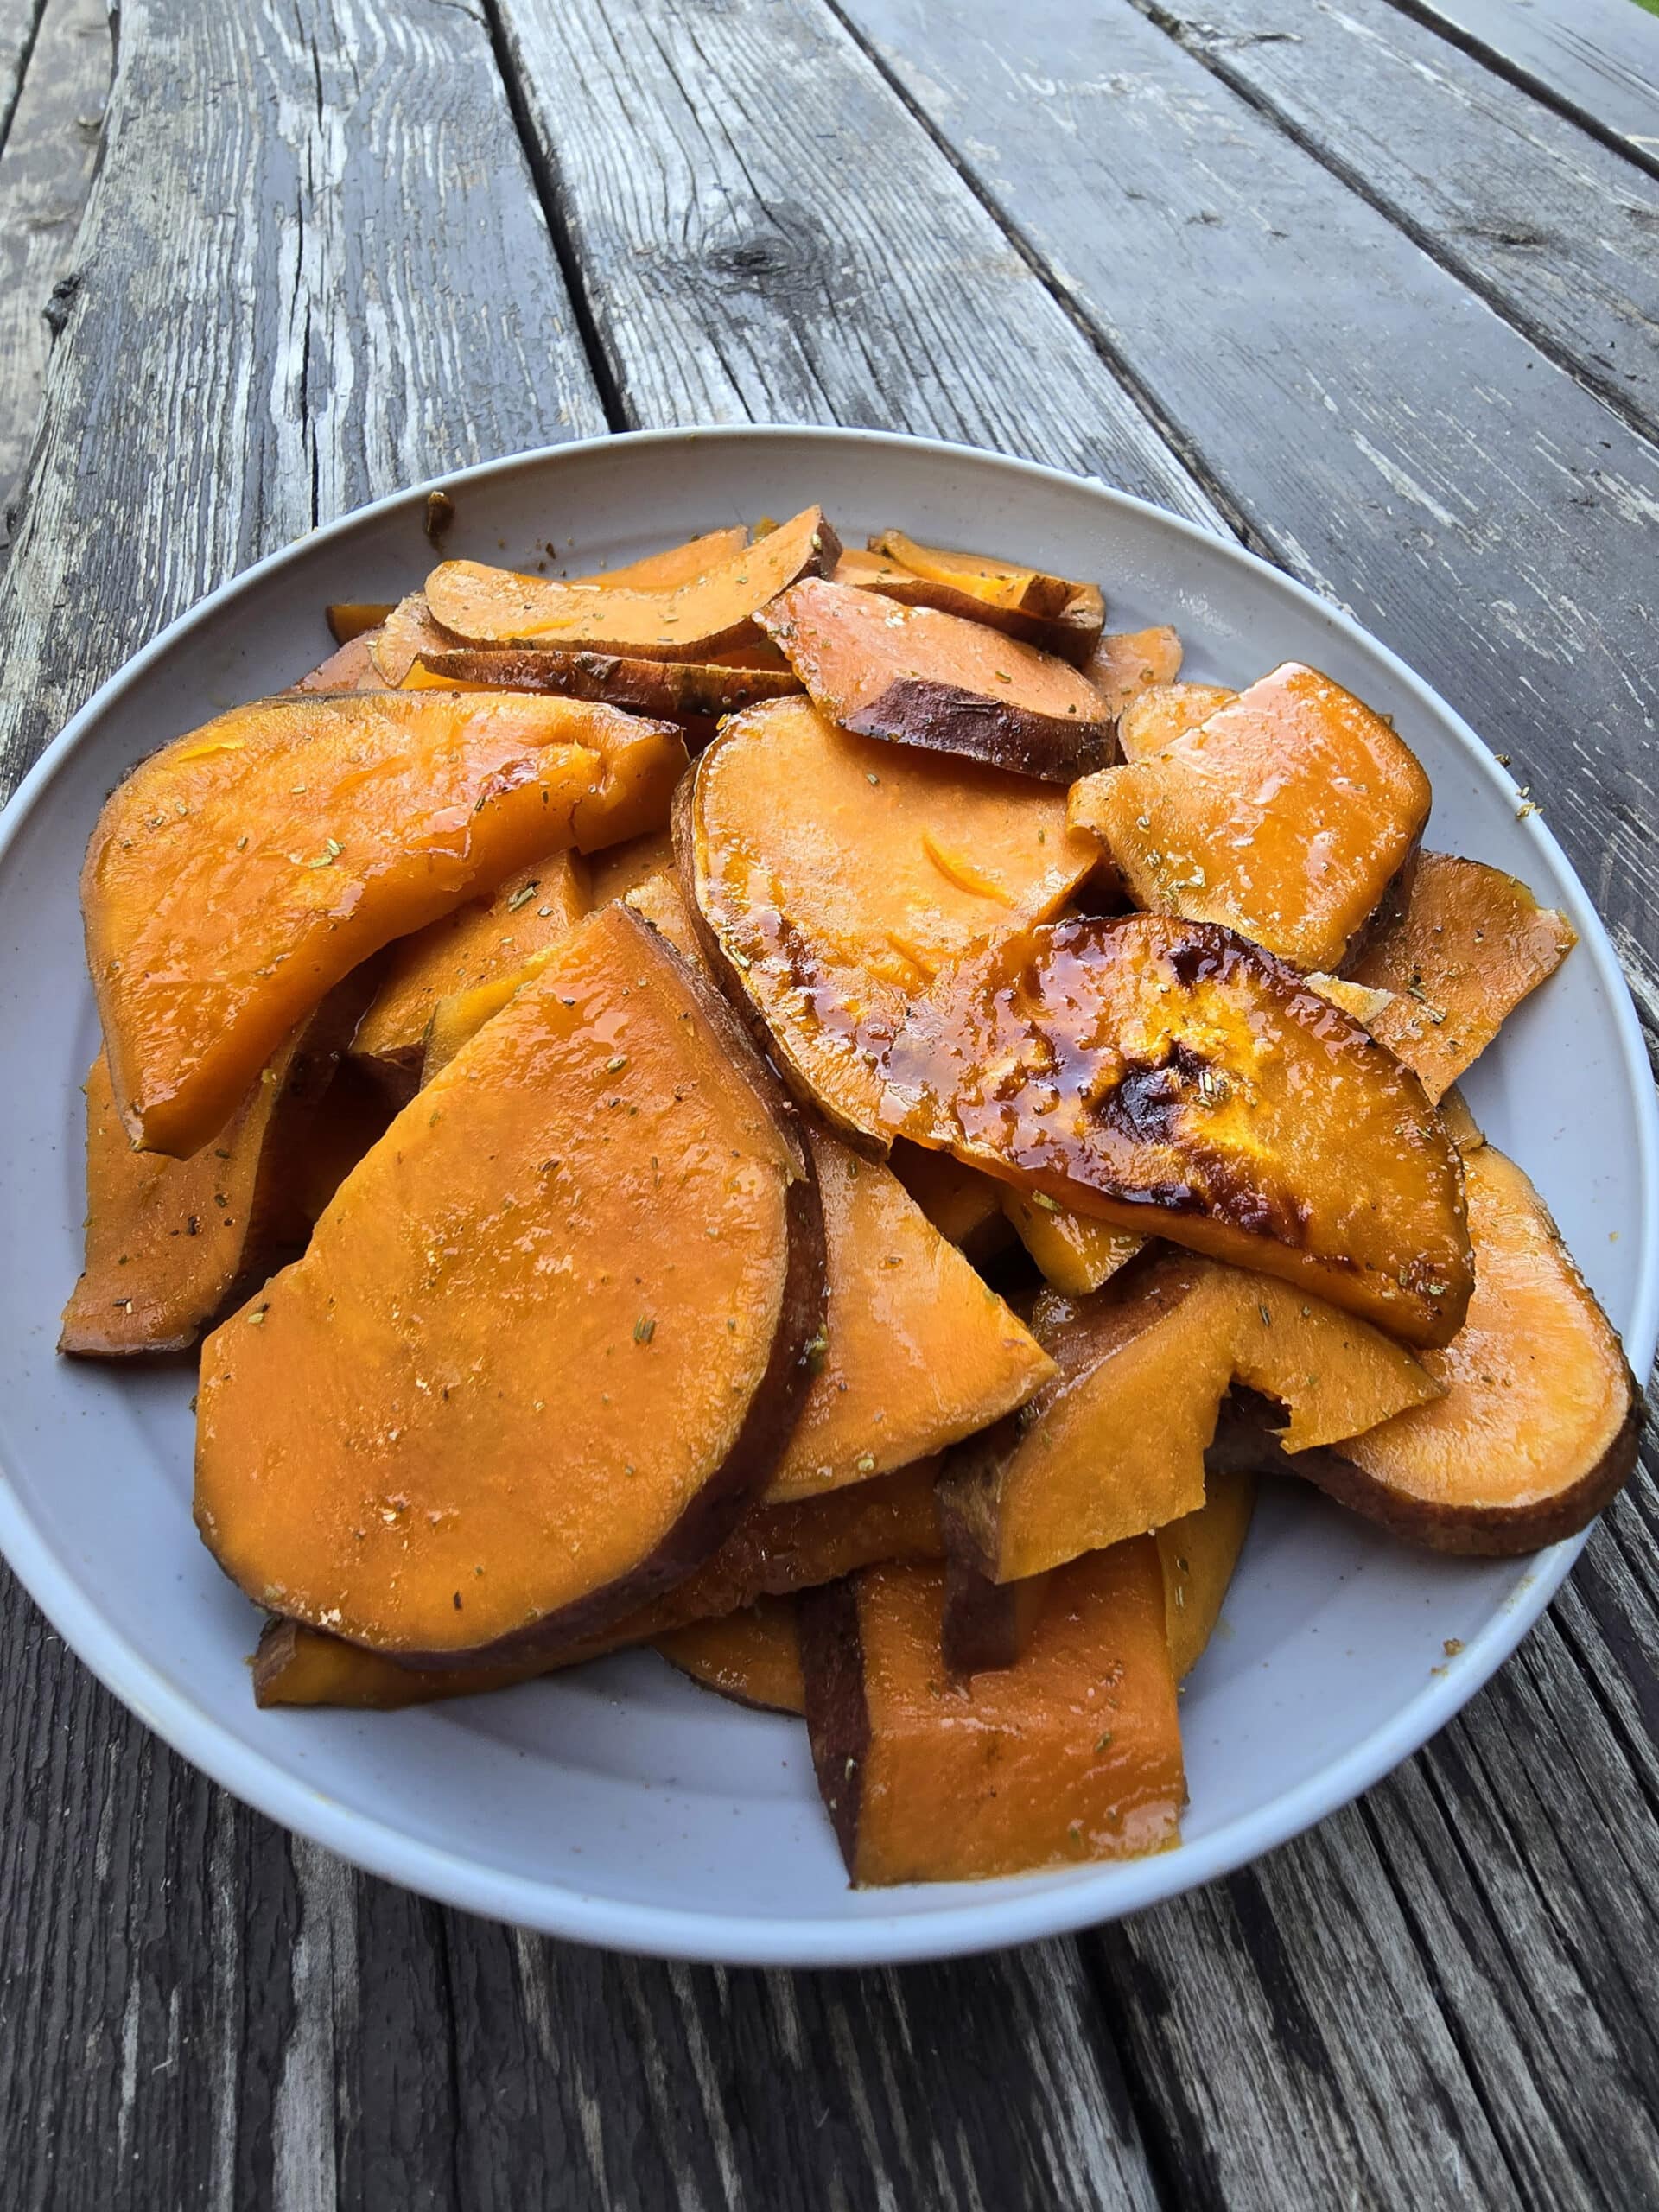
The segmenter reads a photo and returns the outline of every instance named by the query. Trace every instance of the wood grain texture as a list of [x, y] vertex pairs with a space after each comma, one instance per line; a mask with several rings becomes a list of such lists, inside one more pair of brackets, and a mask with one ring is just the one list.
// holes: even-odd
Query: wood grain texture
[[1648, 435], [1659, 430], [1659, 181], [1385, 0], [1159, 0], [1159, 21], [1504, 315]]
[[65, 275], [99, 147], [112, 56], [111, 19], [104, 0], [48, 0], [0, 157], [0, 550], [10, 543], [10, 508], [23, 472], [35, 428], [51, 332], [48, 319], [56, 283]]
[[3, 145], [22, 81], [25, 60], [45, 0], [0, 0], [0, 148]]
[[1628, 0], [1404, 0], [1417, 14], [1468, 42], [1473, 51], [1503, 67], [1537, 92], [1639, 156], [1659, 162], [1659, 21]]

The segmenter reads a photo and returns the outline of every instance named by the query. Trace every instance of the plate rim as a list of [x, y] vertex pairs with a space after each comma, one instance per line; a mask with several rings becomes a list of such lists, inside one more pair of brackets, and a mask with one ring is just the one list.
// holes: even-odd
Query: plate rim
[[[780, 1967], [869, 1966], [965, 1955], [1097, 1925], [1202, 1886], [1289, 1840], [1369, 1789], [1445, 1726], [1513, 1652], [1545, 1610], [1588, 1540], [1590, 1530], [1519, 1562], [1516, 1585], [1478, 1637], [1389, 1718], [1294, 1788], [1195, 1841], [1154, 1856], [1069, 1872], [1063, 1881], [1001, 1882], [980, 1901], [849, 1918], [747, 1917], [605, 1897], [566, 1881], [507, 1874], [338, 1802], [271, 1751], [255, 1751], [166, 1679], [86, 1596], [33, 1519], [9, 1468], [0, 1464], [0, 1551], [56, 1630], [111, 1694], [189, 1763], [267, 1816], [377, 1875], [448, 1904], [549, 1935], [632, 1954], [713, 1963]], [[366, 503], [269, 554], [196, 601], [105, 681], [43, 750], [0, 815], [0, 867], [61, 768], [133, 683], [231, 601], [334, 539], [426, 499], [604, 449], [721, 440], [743, 445], [803, 441], [830, 446], [894, 446], [1072, 491], [1081, 486], [1104, 504], [1189, 537], [1285, 593], [1387, 663], [1395, 679], [1456, 736], [1474, 769], [1513, 810], [1523, 795], [1469, 724], [1425, 679], [1344, 609], [1229, 537], [1090, 476], [956, 442], [825, 424], [709, 424], [607, 434], [531, 448], [438, 474]], [[1638, 1382], [1649, 1372], [1659, 1333], [1659, 1109], [1637, 1011], [1609, 934], [1574, 867], [1539, 813], [1520, 826], [1577, 896], [1580, 949], [1604, 985], [1636, 1113], [1635, 1170], [1646, 1259], [1624, 1342]]]

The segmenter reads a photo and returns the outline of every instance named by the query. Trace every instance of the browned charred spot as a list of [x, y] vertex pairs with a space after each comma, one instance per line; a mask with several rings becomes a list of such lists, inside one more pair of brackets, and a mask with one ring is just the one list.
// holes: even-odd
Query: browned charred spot
[[435, 550], [441, 552], [443, 542], [456, 517], [456, 504], [448, 493], [435, 490], [428, 495], [423, 520], [423, 533]]

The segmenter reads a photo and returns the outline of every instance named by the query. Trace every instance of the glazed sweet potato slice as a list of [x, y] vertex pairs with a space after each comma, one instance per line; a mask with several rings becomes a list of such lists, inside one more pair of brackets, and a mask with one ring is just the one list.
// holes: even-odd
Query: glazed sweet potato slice
[[1052, 1363], [1013, 1313], [928, 1220], [887, 1166], [858, 1155], [827, 1133], [810, 1133], [823, 1209], [827, 1248], [827, 1294], [822, 1337], [813, 1349], [813, 1377], [797, 1426], [766, 1495], [772, 1503], [803, 1498], [862, 1480], [940, 1451], [1020, 1405], [1054, 1374]]
[[899, 531], [890, 529], [870, 538], [869, 550], [874, 555], [886, 556], [924, 579], [949, 585], [976, 604], [1052, 619], [1063, 612], [1078, 587], [1068, 580], [984, 555], [949, 550], [924, 544]]
[[402, 1658], [499, 1657], [601, 1629], [690, 1573], [719, 1546], [772, 1474], [798, 1411], [823, 1303], [823, 1236], [811, 1165], [782, 1093], [709, 985], [627, 908], [613, 904], [569, 933], [543, 970], [406, 1109], [336, 1196], [302, 1258], [217, 1332], [204, 1349], [198, 1415], [195, 1516], [210, 1549], [247, 1593], [288, 1617]]
[[967, 1167], [945, 1153], [931, 1152], [900, 1140], [893, 1145], [888, 1161], [894, 1173], [935, 1229], [980, 1269], [1015, 1240], [1002, 1203], [1006, 1187], [978, 1170]]
[[1039, 1301], [1033, 1329], [1061, 1371], [1023, 1412], [959, 1447], [940, 1486], [949, 1542], [995, 1582], [1015, 1581], [1198, 1511], [1205, 1500], [1205, 1461], [1223, 1399], [1236, 1379], [1286, 1408], [1297, 1449], [1350, 1436], [1439, 1395], [1440, 1386], [1404, 1347], [1330, 1305], [1260, 1274], [1179, 1254], [1149, 1255], [1098, 1293], [1077, 1300], [1046, 1293]]
[[674, 856], [671, 830], [665, 825], [608, 848], [591, 858], [588, 867], [590, 904], [594, 909], [613, 899], [626, 899], [628, 894], [652, 877], [664, 871], [673, 872]]
[[784, 1596], [882, 1561], [939, 1558], [943, 1550], [935, 1499], [936, 1460], [795, 1504], [751, 1507], [726, 1542], [701, 1568], [662, 1596], [623, 1617], [603, 1633], [488, 1667], [452, 1665], [419, 1669], [289, 1620], [272, 1621], [261, 1639], [252, 1670], [259, 1704], [327, 1704], [383, 1708], [420, 1703], [512, 1685], [660, 1637], [696, 1621], [721, 1618], [771, 1596]]
[[840, 732], [804, 701], [785, 700], [750, 710], [728, 724], [676, 798], [676, 843], [681, 880], [696, 906], [713, 963], [730, 996], [762, 1027], [786, 1080], [842, 1132], [882, 1143], [880, 1063], [911, 1003], [943, 969], [977, 945], [1055, 911], [1090, 869], [1092, 846], [1066, 833], [1062, 793], [913, 747], [892, 747]]
[[[832, 572], [833, 581], [874, 592], [903, 605], [926, 607], [976, 622], [1077, 665], [1086, 659], [1098, 641], [1104, 620], [1104, 601], [1096, 586], [1066, 583], [1066, 596], [1056, 615], [1048, 616], [1008, 606], [939, 575], [925, 575], [881, 550], [879, 537], [868, 550], [843, 549]], [[965, 560], [981, 563], [988, 573], [1008, 573], [1003, 565], [985, 556], [940, 555], [933, 566]]]
[[733, 1700], [750, 1707], [802, 1715], [805, 1708], [795, 1599], [785, 1597], [760, 1599], [754, 1605], [717, 1619], [692, 1624], [656, 1639], [656, 1649], [679, 1670]]
[[588, 910], [590, 889], [582, 857], [567, 850], [548, 854], [505, 880], [483, 899], [473, 900], [388, 949], [382, 982], [360, 1023], [352, 1046], [353, 1058], [383, 1081], [394, 1096], [406, 1100], [418, 1085], [428, 1027], [440, 999], [485, 984], [520, 966], [531, 954], [559, 941]]
[[1141, 1854], [1176, 1842], [1185, 1783], [1157, 1548], [1147, 1539], [1076, 1561], [1056, 1576], [1028, 1649], [1016, 1666], [961, 1680], [944, 1668], [940, 1641], [944, 1573], [931, 1566], [880, 1567], [803, 1598], [798, 1611], [807, 1719], [818, 1784], [855, 1885], [981, 1878]]
[[716, 662], [662, 661], [616, 654], [544, 647], [452, 647], [423, 649], [418, 664], [432, 674], [474, 686], [537, 693], [605, 702], [637, 713], [682, 721], [722, 716], [762, 700], [788, 696], [803, 688], [788, 668], [774, 671]]
[[1246, 1539], [1254, 1510], [1257, 1486], [1255, 1474], [1247, 1469], [1211, 1465], [1207, 1466], [1205, 1503], [1194, 1511], [1160, 1528], [1155, 1534], [1164, 1580], [1168, 1635], [1176, 1681], [1184, 1681], [1203, 1655], [1215, 1630]]
[[1265, 951], [1214, 925], [1137, 914], [1045, 924], [969, 957], [912, 1006], [883, 1057], [882, 1115], [891, 1129], [1133, 1233], [1150, 1233], [1314, 1289], [1413, 1343], [1445, 1343], [1459, 1326], [1471, 1287], [1459, 1156], [1417, 1082], [1367, 1032]]
[[372, 632], [353, 638], [340, 645], [321, 663], [311, 670], [289, 688], [292, 692], [302, 695], [377, 690], [384, 686], [372, 657], [376, 633]]
[[722, 527], [613, 569], [588, 573], [571, 582], [610, 589], [671, 590], [694, 581], [745, 550], [749, 533], [741, 525]]
[[175, 1351], [194, 1345], [204, 1330], [302, 1244], [310, 1224], [296, 1189], [327, 1093], [363, 1002], [364, 988], [349, 982], [332, 995], [274, 1058], [230, 1122], [201, 1152], [184, 1160], [134, 1150], [120, 1119], [104, 1054], [94, 1062], [86, 1083], [87, 1193], [84, 1270], [64, 1311], [59, 1350], [96, 1357]]
[[1160, 752], [1238, 697], [1237, 691], [1224, 686], [1157, 680], [1129, 698], [1119, 712], [1117, 725], [1118, 748], [1124, 761], [1134, 762]]
[[1389, 723], [1329, 678], [1300, 664], [1287, 663], [1156, 753], [1083, 780], [1072, 791], [1069, 821], [1101, 839], [1138, 906], [1227, 925], [1303, 969], [1338, 970], [1356, 949], [1415, 850], [1432, 798], [1427, 775]]
[[426, 651], [441, 652], [457, 643], [434, 621], [423, 592], [408, 594], [393, 607], [371, 641], [371, 654], [375, 670], [389, 689], [404, 685]]
[[392, 613], [392, 602], [335, 602], [326, 606], [325, 615], [328, 628], [337, 645], [344, 645], [368, 632], [378, 630]]
[[815, 506], [675, 588], [653, 590], [556, 582], [467, 562], [445, 562], [427, 580], [426, 596], [432, 620], [463, 641], [485, 645], [537, 645], [660, 659], [698, 661], [755, 637], [755, 619], [770, 600], [803, 577], [820, 575], [834, 563], [839, 546], [820, 509]]
[[1634, 1468], [1643, 1402], [1616, 1334], [1566, 1249], [1550, 1215], [1524, 1173], [1492, 1146], [1482, 1144], [1465, 1162], [1477, 1284], [1464, 1328], [1448, 1346], [1423, 1358], [1445, 1395], [1328, 1451], [1299, 1452], [1287, 1438], [1289, 1466], [1408, 1541], [1452, 1553], [1505, 1555], [1530, 1551], [1574, 1535], [1610, 1503]]
[[118, 1104], [130, 1135], [144, 1147], [188, 1157], [223, 1127], [264, 1065], [332, 986], [390, 940], [422, 928], [557, 845], [633, 834], [646, 798], [661, 807], [663, 782], [685, 761], [678, 729], [572, 702], [488, 694], [373, 694], [268, 702], [234, 710], [143, 762], [106, 801], [90, 842], [81, 880], [87, 947]]
[[1026, 1192], [1005, 1185], [1001, 1195], [1004, 1212], [1048, 1285], [1074, 1296], [1096, 1290], [1143, 1248], [1144, 1237], [1061, 1205], [1044, 1192]]
[[924, 607], [898, 607], [878, 594], [811, 578], [779, 596], [759, 617], [822, 714], [848, 732], [899, 745], [957, 755], [1042, 780], [1069, 783], [1111, 758], [1111, 731], [1098, 695], [1071, 664], [973, 621]]
[[1484, 863], [1427, 851], [1418, 857], [1403, 909], [1375, 938], [1348, 971], [1357, 983], [1395, 994], [1391, 1002], [1370, 1022], [1375, 1033], [1421, 1076], [1430, 1098], [1437, 1100], [1491, 1043], [1509, 1013], [1556, 969], [1577, 940], [1571, 924], [1560, 912], [1541, 906], [1523, 882]]
[[1183, 646], [1178, 632], [1169, 626], [1156, 626], [1136, 632], [1102, 634], [1082, 669], [1102, 697], [1109, 714], [1121, 719], [1138, 698], [1154, 686], [1173, 686], [1183, 659]]

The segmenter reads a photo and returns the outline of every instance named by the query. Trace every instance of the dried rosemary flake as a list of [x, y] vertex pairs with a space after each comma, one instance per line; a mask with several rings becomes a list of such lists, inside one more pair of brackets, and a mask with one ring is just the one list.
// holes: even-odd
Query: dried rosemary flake
[[657, 1325], [654, 1318], [642, 1314], [636, 1319], [632, 1331], [634, 1343], [643, 1345], [650, 1344], [654, 1336]]
[[507, 912], [516, 912], [531, 899], [539, 889], [539, 880], [531, 880], [513, 893], [506, 902]]
[[269, 1310], [268, 1305], [263, 1305], [249, 1312], [247, 1319], [250, 1325], [263, 1324]]
[[1039, 1191], [1033, 1193], [1033, 1202], [1034, 1205], [1048, 1212], [1056, 1213], [1060, 1210], [1058, 1204], [1052, 1196], [1046, 1192]]

